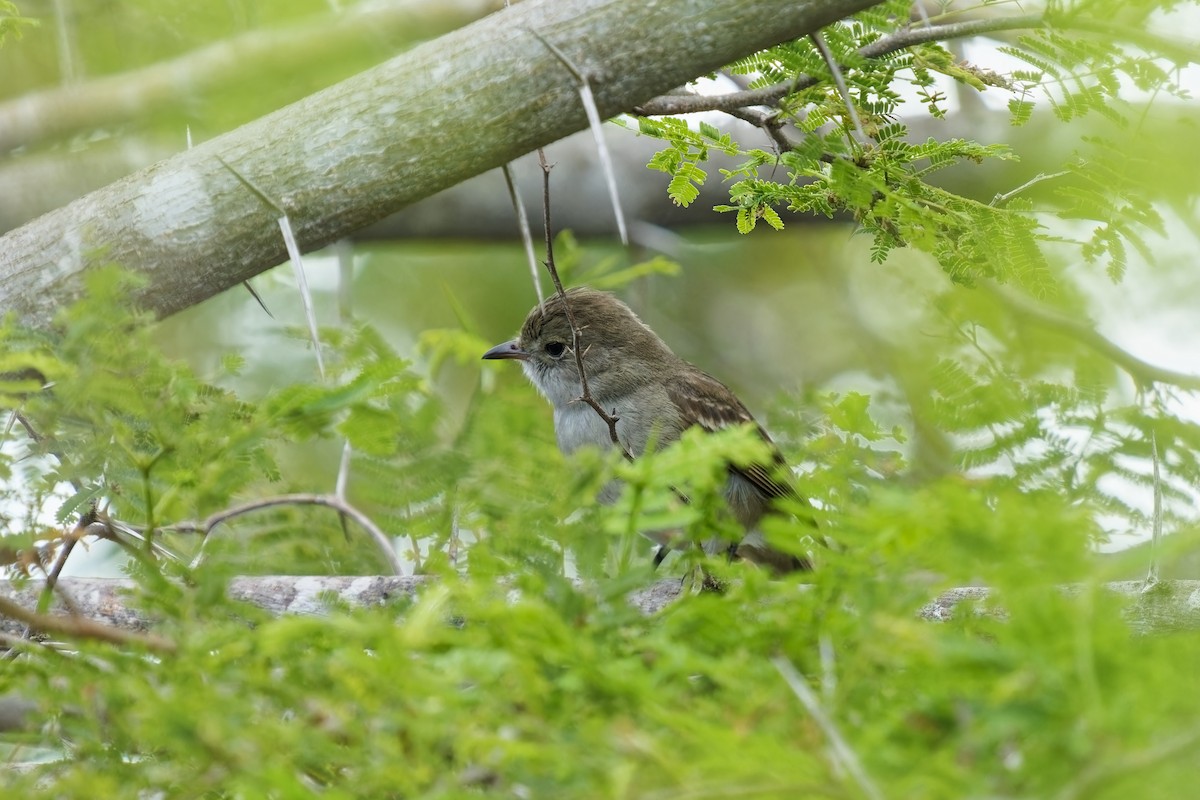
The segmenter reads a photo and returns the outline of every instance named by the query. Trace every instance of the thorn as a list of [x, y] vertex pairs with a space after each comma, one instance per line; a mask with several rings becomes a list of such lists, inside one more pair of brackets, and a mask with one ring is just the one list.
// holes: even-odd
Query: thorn
[[[547, 48], [580, 83], [586, 83], [586, 78], [582, 72], [577, 68], [564, 52], [532, 28], [526, 28], [526, 30]], [[546, 169], [544, 161], [542, 166]]]

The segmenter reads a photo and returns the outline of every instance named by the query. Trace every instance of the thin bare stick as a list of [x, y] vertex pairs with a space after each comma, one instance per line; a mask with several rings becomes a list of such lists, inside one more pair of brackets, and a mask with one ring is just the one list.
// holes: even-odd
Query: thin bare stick
[[[44, 442], [46, 437], [39, 433], [20, 408], [12, 411], [16, 420], [34, 442], [40, 444]], [[62, 465], [66, 467], [70, 465], [69, 460], [57, 449], [46, 450], [51, 455]], [[78, 492], [82, 492], [82, 485], [78, 479], [72, 477], [68, 482]], [[49, 383], [44, 386], [43, 390], [53, 387], [53, 383]]]
[[335, 494], [338, 498], [345, 499], [351, 461], [352, 459], [352, 448], [348, 439], [344, 444], [342, 452], [335, 484]]
[[819, 31], [814, 31], [809, 36], [829, 69], [835, 85], [845, 105], [854, 130], [858, 135], [858, 143], [863, 144], [867, 142], [868, 138], [862, 124], [840, 67]]
[[[0, 632], [0, 644], [8, 651], [0, 654], [0, 660], [13, 660], [25, 652], [51, 653], [60, 654], [67, 649], [58, 644]], [[4, 696], [0, 696], [1, 703]], [[4, 726], [0, 726], [1, 731]]]
[[1195, 728], [1140, 750], [1112, 758], [1093, 761], [1093, 766], [1085, 769], [1077, 775], [1055, 796], [1055, 800], [1074, 800], [1085, 797], [1094, 796], [1093, 789], [1098, 790], [1105, 786], [1112, 786], [1123, 778], [1128, 779], [1151, 766], [1182, 756], [1189, 758], [1186, 754], [1193, 752], [1200, 739], [1200, 728]]
[[821, 680], [822, 694], [826, 702], [832, 701], [836, 692], [837, 682], [835, 658], [836, 658], [832, 640], [829, 636], [824, 634], [819, 637], [818, 648], [822, 670], [822, 676]]
[[585, 80], [579, 88], [581, 101], [585, 109], [597, 148], [600, 162], [605, 178], [621, 242], [628, 248], [629, 239], [625, 217], [619, 196], [613, 163], [603, 132], [603, 123], [600, 117], [589, 82]]
[[78, 85], [81, 80], [81, 70], [79, 63], [77, 39], [72, 15], [68, 10], [66, 0], [53, 0], [52, 4], [54, 19], [54, 28], [57, 34], [56, 40], [60, 80], [60, 86], [69, 87]]
[[315, 505], [331, 508], [352, 519], [370, 535], [396, 575], [403, 574], [403, 567], [388, 536], [366, 515], [340, 497], [326, 494], [289, 494], [256, 499], [215, 513], [199, 523], [189, 522], [181, 523], [169, 529], [175, 532], [209, 534], [218, 526], [236, 517], [274, 507], [290, 505]]
[[[726, 111], [729, 115], [750, 123], [760, 128], [771, 138], [779, 153], [787, 152], [795, 148], [797, 144], [788, 137], [785, 131], [786, 126], [781, 119], [778, 112], [761, 110], [756, 108], [743, 108]], [[837, 161], [840, 157], [828, 152], [822, 152], [817, 157], [820, 161], [831, 164]]]
[[516, 188], [510, 162], [501, 167], [517, 218], [518, 225], [530, 270], [532, 282], [540, 306], [544, 306], [545, 299], [538, 275], [538, 267], [536, 255], [534, 251], [531, 230], [527, 214]]
[[918, 14], [925, 28], [929, 28], [932, 24], [923, 2], [918, 1], [915, 5]]
[[[46, 574], [46, 580], [40, 595], [39, 604], [47, 607], [54, 594], [58, 579], [72, 550], [78, 539], [76, 535], [65, 535], [62, 548], [59, 552], [54, 565]], [[78, 615], [78, 609], [69, 593], [60, 589], [59, 596], [71, 615]], [[25, 639], [30, 639], [36, 630], [31, 626], [27, 624], [22, 634]]]
[[285, 213], [277, 219], [294, 272], [313, 347], [319, 375], [324, 381], [325, 373], [321, 342], [312, 294], [307, 281], [301, 254], [288, 215]]
[[[72, 532], [64, 538], [63, 545], [52, 568], [46, 573], [46, 579], [43, 591], [47, 596], [55, 590], [57, 582], [76, 543], [86, 532], [86, 527], [95, 520], [92, 516], [94, 510], [84, 514]], [[36, 443], [43, 443], [45, 439], [34, 427], [19, 408], [13, 411], [12, 419], [21, 424], [29, 437]], [[59, 595], [63, 602], [73, 614], [76, 610], [73, 601], [67, 593], [59, 591]], [[63, 465], [69, 464], [66, 458], [56, 450], [48, 451]], [[77, 492], [82, 490], [82, 484], [76, 479], [72, 478], [69, 482]]]
[[829, 740], [835, 758], [859, 785], [865, 795], [872, 800], [883, 800], [884, 796], [866, 772], [857, 756], [844, 739], [836, 725], [823, 708], [802, 675], [796, 670], [790, 660], [781, 656], [772, 656], [771, 662]]
[[1049, 174], [1040, 173], [1024, 183], [1005, 193], [997, 193], [989, 204], [994, 207], [1000, 207], [1004, 205], [1013, 197], [1039, 183], [1070, 175], [1070, 171], [1065, 170]]
[[338, 323], [344, 323], [350, 321], [353, 316], [353, 295], [352, 288], [354, 276], [354, 244], [349, 238], [341, 238], [332, 246], [337, 262], [338, 275], [337, 288], [337, 301]]
[[[110, 516], [106, 512], [96, 511], [96, 521], [87, 527], [86, 534], [115, 543], [123, 549], [132, 557], [145, 563], [152, 563], [146, 559], [145, 552], [146, 546], [155, 556], [179, 563], [183, 560], [180, 555], [148, 535], [151, 531], [136, 528]], [[139, 543], [144, 546], [138, 548]]]
[[47, 595], [52, 592], [70, 554], [81, 535], [85, 532], [86, 526], [81, 519], [81, 523], [76, 525], [71, 532], [63, 535], [63, 544], [53, 566], [47, 573], [43, 593]]
[[1145, 583], [1145, 590], [1149, 590], [1159, 583], [1160, 574], [1158, 557], [1163, 525], [1163, 496], [1160, 469], [1160, 460], [1155, 431], [1151, 430], [1150, 437], [1153, 471], [1153, 511], [1152, 534], [1150, 553], [1150, 562]]
[[[43, 602], [48, 602], [50, 597], [57, 587], [58, 580], [75, 545], [86, 532], [88, 525], [95, 521], [94, 509], [83, 515], [72, 531], [64, 536], [63, 545], [53, 566], [46, 576], [45, 584], [43, 588]], [[64, 591], [60, 591], [59, 595], [70, 613], [77, 614], [78, 610], [70, 596]]]
[[447, 555], [449, 563], [451, 567], [457, 569], [458, 565], [458, 557], [461, 538], [460, 535], [458, 513], [456, 510], [451, 510], [451, 520], [450, 535], [447, 544]]
[[571, 327], [573, 336], [572, 347], [580, 377], [581, 387], [581, 395], [578, 399], [591, 407], [608, 426], [610, 437], [615, 446], [619, 448], [627, 459], [633, 461], [633, 456], [620, 440], [617, 429], [618, 418], [615, 407], [610, 414], [603, 408], [591, 393], [583, 360], [582, 331], [576, 321], [554, 261], [553, 252], [553, 236], [550, 211], [550, 171], [553, 167], [547, 162], [543, 149], [538, 149], [539, 162], [543, 171], [543, 218], [547, 259], [544, 263], [551, 277]]
[[134, 644], [154, 651], [170, 653], [176, 651], [176, 645], [172, 642], [156, 635], [135, 633], [110, 626], [82, 617], [64, 617], [33, 612], [6, 598], [0, 597], [0, 614], [13, 618], [40, 632], [67, 635], [82, 638], [88, 638], [123, 645]]

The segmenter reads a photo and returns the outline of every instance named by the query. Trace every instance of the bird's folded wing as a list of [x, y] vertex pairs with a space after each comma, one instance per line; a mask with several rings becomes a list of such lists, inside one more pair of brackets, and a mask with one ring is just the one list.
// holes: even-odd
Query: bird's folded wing
[[681, 411], [685, 428], [696, 425], [709, 432], [744, 423], [753, 424], [762, 438], [771, 448], [773, 455], [773, 465], [757, 464], [741, 467], [730, 464], [729, 469], [747, 480], [765, 496], [771, 498], [797, 496], [791, 487], [772, 478], [771, 467], [779, 467], [785, 463], [783, 457], [770, 438], [732, 391], [718, 380], [698, 369], [689, 369], [667, 384], [668, 395]]

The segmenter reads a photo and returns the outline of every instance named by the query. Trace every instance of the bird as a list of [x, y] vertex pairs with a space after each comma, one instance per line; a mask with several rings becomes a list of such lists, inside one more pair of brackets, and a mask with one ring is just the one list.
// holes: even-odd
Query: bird
[[[551, 405], [558, 446], [567, 455], [584, 446], [613, 447], [609, 425], [594, 408], [581, 401], [582, 387], [571, 316], [580, 332], [579, 346], [590, 395], [615, 417], [619, 441], [631, 458], [642, 454], [651, 440], [659, 450], [679, 439], [684, 431], [695, 426], [709, 433], [740, 424], [751, 424], [770, 448], [771, 464], [729, 465], [724, 498], [746, 535], [731, 547], [717, 538], [703, 545], [710, 555], [725, 546], [732, 558], [748, 561], [780, 574], [810, 569], [810, 560], [768, 546], [758, 526], [764, 515], [775, 512], [774, 503], [782, 498], [800, 498], [792, 487], [776, 477], [787, 468], [783, 455], [733, 391], [717, 379], [676, 355], [626, 304], [610, 293], [577, 286], [532, 307], [517, 338], [488, 349], [482, 359], [519, 361], [526, 376]], [[656, 567], [669, 551], [669, 537], [646, 533], [661, 545], [654, 561]], [[619, 489], [611, 485], [601, 492], [601, 501], [612, 501]]]

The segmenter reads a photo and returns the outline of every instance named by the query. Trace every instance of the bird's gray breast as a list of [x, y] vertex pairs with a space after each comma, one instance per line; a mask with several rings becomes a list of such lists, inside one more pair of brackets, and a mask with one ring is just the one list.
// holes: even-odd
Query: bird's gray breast
[[[560, 450], [565, 453], [570, 453], [584, 446], [612, 447], [612, 443], [608, 425], [592, 407], [581, 401], [577, 401], [554, 409], [554, 420], [557, 439]], [[626, 427], [621, 419], [618, 424], [618, 436], [625, 440]]]
[[[622, 444], [632, 455], [637, 456], [643, 452], [651, 436], [662, 447], [679, 437], [678, 420], [671, 418], [670, 414], [655, 413], [655, 409], [671, 409], [665, 398], [645, 389], [626, 394], [618, 398], [602, 398], [598, 400], [604, 411], [618, 418], [617, 433]], [[612, 441], [609, 426], [591, 406], [579, 401], [555, 408], [554, 418], [559, 447], [566, 454], [586, 445], [612, 447]]]

